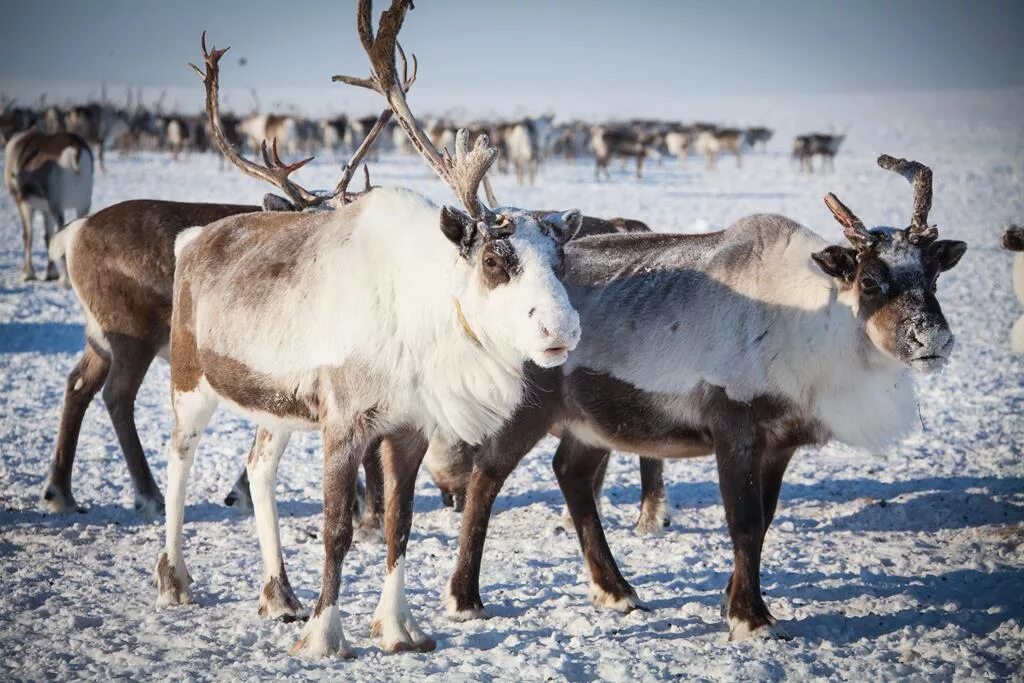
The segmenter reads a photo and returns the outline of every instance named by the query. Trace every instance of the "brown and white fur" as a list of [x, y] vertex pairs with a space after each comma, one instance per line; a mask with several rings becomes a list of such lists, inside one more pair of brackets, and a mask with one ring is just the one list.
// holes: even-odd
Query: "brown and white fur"
[[[1007, 228], [1002, 238], [1002, 248], [1014, 252], [1012, 281], [1014, 291], [1019, 301], [1024, 305], [1024, 228], [1012, 225]], [[1024, 353], [1024, 315], [1021, 315], [1015, 323], [1011, 331], [1011, 349], [1016, 353]]]
[[85, 413], [100, 388], [124, 456], [135, 492], [135, 509], [154, 515], [162, 510], [163, 498], [153, 478], [134, 421], [135, 396], [155, 356], [168, 356], [174, 268], [174, 240], [182, 230], [232, 215], [260, 211], [260, 206], [169, 202], [160, 200], [131, 200], [112, 205], [88, 217], [71, 222], [50, 243], [51, 259], [65, 258], [69, 278], [86, 317], [86, 346], [78, 362], [69, 374], [51, 466], [43, 492], [44, 505], [53, 512], [81, 511], [72, 493], [71, 479], [78, 438]]
[[293, 430], [319, 429], [324, 437], [325, 559], [322, 592], [295, 651], [317, 655], [349, 655], [337, 609], [341, 565], [352, 538], [351, 511], [355, 472], [367, 448], [382, 437], [388, 531], [397, 541], [388, 547], [388, 577], [375, 621], [385, 649], [430, 649], [434, 644], [417, 628], [404, 600], [404, 557], [411, 517], [411, 489], [429, 437], [478, 443], [501, 427], [522, 398], [523, 363], [529, 359], [547, 368], [562, 363], [579, 338], [578, 318], [554, 272], [560, 261], [561, 244], [579, 228], [579, 212], [550, 215], [540, 220], [525, 212], [504, 209], [502, 222], [514, 228], [509, 235], [473, 241], [478, 223], [453, 208], [439, 209], [412, 192], [379, 188], [352, 203], [328, 212], [297, 214], [262, 213], [225, 219], [179, 237], [171, 338], [172, 394], [175, 422], [168, 459], [167, 546], [157, 565], [158, 604], [180, 604], [190, 599], [182, 549], [183, 491], [200, 433], [220, 401], [253, 419], [271, 436], [257, 446], [249, 473], [264, 559], [265, 595], [285, 604], [267, 608], [287, 610], [296, 604], [282, 569], [272, 485], [283, 439]]
[[594, 478], [611, 448], [658, 458], [683, 458], [715, 453], [734, 558], [734, 571], [726, 590], [724, 613], [733, 639], [782, 635], [761, 596], [759, 578], [762, 543], [774, 514], [785, 468], [797, 447], [835, 440], [870, 449], [883, 448], [913, 428], [918, 414], [911, 371], [931, 372], [941, 366], [952, 350], [953, 338], [934, 293], [937, 276], [957, 263], [967, 246], [961, 241], [937, 240], [922, 218], [906, 230], [879, 227], [869, 232], [843, 207], [853, 248], [829, 246], [812, 232], [781, 216], [754, 215], [721, 232], [703, 235], [609, 235], [580, 239], [566, 247], [566, 282], [585, 334], [564, 367], [534, 372], [531, 395], [504, 429], [477, 451], [464, 514], [459, 556], [445, 599], [451, 615], [468, 619], [484, 612], [479, 593], [479, 568], [490, 508], [505, 478], [530, 448], [555, 424], [563, 435], [552, 466], [571, 512], [590, 574], [592, 597], [597, 604], [625, 611], [640, 605], [632, 588], [621, 575], [606, 542], [594, 498]]
[[[33, 219], [36, 213], [41, 214], [44, 221], [44, 238], [48, 253], [51, 237], [63, 226], [66, 210], [74, 210], [79, 219], [90, 211], [93, 179], [92, 155], [85, 141], [77, 135], [65, 133], [48, 134], [35, 131], [26, 131], [12, 136], [5, 146], [4, 181], [18, 210], [22, 224], [24, 255], [21, 280], [32, 280], [36, 277], [31, 258]], [[49, 253], [45, 276], [47, 280], [57, 279], [59, 274]]]

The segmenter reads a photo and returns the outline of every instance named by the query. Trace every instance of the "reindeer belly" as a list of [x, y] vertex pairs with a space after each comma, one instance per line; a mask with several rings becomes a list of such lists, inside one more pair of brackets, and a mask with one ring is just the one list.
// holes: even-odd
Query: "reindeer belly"
[[213, 351], [204, 349], [199, 352], [204, 377], [219, 397], [233, 404], [237, 411], [261, 423], [270, 422], [281, 422], [298, 429], [312, 429], [317, 426], [320, 412], [319, 381], [314, 376], [298, 377], [288, 380], [262, 373], [247, 366], [241, 362]]
[[687, 419], [686, 410], [678, 410], [686, 402], [680, 397], [668, 397], [643, 391], [626, 382], [611, 376], [580, 368], [572, 372], [566, 380], [566, 417], [563, 427], [580, 440], [591, 445], [665, 459], [689, 458], [710, 454], [713, 450], [710, 435], [693, 420]]

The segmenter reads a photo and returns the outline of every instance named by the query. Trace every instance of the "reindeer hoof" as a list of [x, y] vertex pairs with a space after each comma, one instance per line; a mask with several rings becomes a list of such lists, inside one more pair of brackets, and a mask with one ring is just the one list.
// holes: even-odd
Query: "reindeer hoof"
[[793, 637], [776, 620], [772, 623], [753, 626], [748, 622], [733, 618], [728, 618], [729, 628], [729, 642], [739, 642], [747, 640], [789, 640]]
[[356, 655], [346, 642], [341, 625], [339, 612], [335, 606], [331, 606], [309, 620], [304, 628], [300, 637], [291, 648], [290, 655], [311, 658], [338, 657], [345, 659], [354, 659]]
[[278, 620], [288, 623], [307, 620], [309, 615], [295, 595], [286, 578], [274, 576], [265, 583], [260, 595], [258, 613], [261, 617]]
[[59, 514], [78, 513], [86, 513], [86, 507], [78, 506], [70, 490], [62, 490], [52, 483], [47, 483], [42, 496], [42, 505], [51, 512]]
[[362, 520], [356, 528], [354, 534], [355, 540], [360, 543], [373, 544], [379, 545], [385, 542], [383, 531], [383, 521], [376, 517], [369, 517]]
[[149, 496], [140, 494], [136, 494], [134, 504], [134, 510], [147, 518], [155, 518], [163, 516], [165, 510], [163, 497], [159, 494], [155, 496]]
[[235, 508], [239, 513], [248, 514], [252, 514], [253, 510], [253, 505], [250, 493], [247, 488], [243, 490], [239, 487], [234, 487], [227, 495], [223, 501], [226, 506]]
[[635, 533], [640, 536], [649, 536], [661, 534], [670, 525], [671, 521], [668, 517], [663, 518], [653, 517], [644, 515], [640, 517], [634, 529]]
[[478, 619], [486, 619], [489, 615], [479, 599], [473, 600], [460, 600], [452, 591], [450, 580], [444, 592], [443, 600], [446, 612], [451, 619], [458, 621], [466, 621]]
[[613, 610], [624, 613], [628, 613], [634, 610], [639, 610], [647, 612], [651, 611], [649, 607], [640, 600], [635, 593], [631, 590], [624, 595], [618, 596], [606, 591], [595, 583], [591, 583], [590, 588], [590, 597], [592, 602], [597, 606]]
[[163, 607], [183, 605], [192, 602], [192, 598], [189, 589], [192, 579], [183, 565], [171, 567], [167, 553], [161, 553], [155, 571], [158, 594], [156, 603], [157, 607]]
[[23, 282], [35, 281], [37, 279], [36, 275], [34, 271], [24, 271], [21, 273], [20, 280]]
[[381, 650], [386, 653], [415, 652], [427, 653], [436, 649], [436, 641], [426, 635], [419, 629], [409, 612], [405, 611], [397, 615], [398, 619], [387, 619], [375, 618], [371, 625], [371, 636], [381, 639], [380, 646]]

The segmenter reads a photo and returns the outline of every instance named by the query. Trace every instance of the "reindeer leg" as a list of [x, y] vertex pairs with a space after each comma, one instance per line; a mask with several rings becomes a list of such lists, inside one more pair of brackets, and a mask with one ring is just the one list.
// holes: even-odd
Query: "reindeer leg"
[[[599, 465], [595, 469], [593, 474], [592, 489], [593, 495], [599, 516], [602, 511], [602, 493], [605, 479], [610, 458], [610, 451], [606, 451], [604, 456], [601, 460]], [[574, 525], [568, 505], [565, 505], [562, 513], [563, 524], [567, 527]]]
[[671, 515], [663, 477], [664, 463], [661, 459], [640, 457], [639, 461], [641, 480], [641, 508], [640, 515], [634, 531], [639, 535], [645, 535], [658, 534], [671, 523]]
[[371, 627], [371, 636], [379, 637], [382, 650], [389, 652], [410, 651], [429, 652], [436, 648], [436, 642], [423, 633], [414, 618], [405, 596], [405, 581], [406, 551], [412, 523], [414, 490], [417, 472], [427, 448], [427, 442], [418, 430], [407, 430], [390, 436], [381, 441], [380, 454], [385, 478], [388, 484], [384, 487], [386, 512], [385, 519], [385, 536], [387, 540], [386, 579]]
[[199, 440], [217, 404], [216, 396], [197, 387], [191, 391], [172, 390], [172, 404], [174, 412], [174, 424], [168, 456], [168, 480], [165, 529], [166, 533], [165, 551], [159, 556], [155, 571], [158, 592], [157, 606], [181, 605], [191, 601], [189, 586], [192, 580], [185, 566], [182, 549], [185, 496], [187, 481]]
[[365, 507], [362, 518], [355, 532], [355, 539], [362, 542], [383, 543], [384, 539], [383, 533], [385, 516], [385, 498], [384, 475], [380, 443], [373, 443], [367, 450], [362, 462], [365, 478]]
[[352, 521], [358, 470], [367, 449], [373, 442], [373, 435], [368, 433], [366, 413], [352, 416], [350, 421], [338, 420], [326, 423], [323, 430], [324, 452], [323, 480], [324, 512], [323, 540], [325, 553], [320, 594], [311, 617], [291, 650], [291, 654], [315, 657], [338, 656], [354, 659], [355, 653], [346, 642], [337, 605], [341, 584], [341, 568], [352, 541], [353, 531]]
[[[493, 504], [507, 477], [545, 434], [556, 419], [553, 404], [558, 401], [556, 392], [538, 391], [523, 402], [509, 422], [473, 454], [473, 466], [467, 490], [460, 533], [459, 552], [452, 575], [448, 582], [444, 601], [447, 612], [453, 619], [464, 620], [486, 616], [479, 587], [483, 551]], [[540, 386], [547, 386], [548, 379], [533, 376]], [[463, 445], [456, 448], [472, 448]], [[464, 451], [459, 457], [467, 457]]]
[[722, 498], [734, 551], [734, 570], [728, 590], [726, 615], [730, 631], [730, 640], [779, 637], [773, 628], [776, 622], [764, 602], [760, 590], [760, 557], [765, 528], [761, 470], [763, 454], [757, 446], [756, 425], [754, 418], [746, 407], [731, 404], [728, 414], [731, 419], [723, 420], [723, 424], [712, 428]]
[[31, 254], [32, 245], [33, 217], [33, 211], [27, 200], [21, 199], [17, 201], [19, 213], [22, 222], [24, 258], [21, 279], [24, 281], [36, 280], [36, 276], [32, 265]]
[[254, 443], [247, 460], [246, 470], [249, 476], [253, 507], [263, 566], [262, 575], [263, 585], [259, 599], [258, 615], [272, 619], [280, 619], [287, 622], [303, 619], [307, 616], [289, 583], [283, 562], [280, 539], [279, 521], [274, 491], [280, 459], [291, 433], [287, 431], [274, 431], [261, 426], [257, 431]]
[[86, 410], [108, 376], [110, 362], [102, 356], [88, 343], [78, 363], [68, 376], [61, 418], [52, 462], [43, 495], [44, 503], [51, 511], [61, 513], [75, 511], [84, 512], [77, 505], [71, 491], [71, 475], [81, 426]]
[[48, 206], [48, 211], [44, 212], [44, 245], [46, 253], [46, 268], [44, 277], [46, 281], [52, 281], [60, 279], [60, 274], [56, 267], [54, 262], [50, 259], [49, 250], [50, 241], [52, 237], [60, 228], [63, 223], [63, 211], [60, 206], [51, 202]]
[[103, 391], [103, 398], [119, 441], [135, 490], [135, 509], [147, 515], [158, 514], [164, 502], [150, 469], [138, 435], [134, 417], [134, 404], [138, 390], [155, 355], [155, 350], [143, 342], [119, 335], [109, 338], [111, 350], [111, 364], [108, 380]]
[[595, 473], [607, 455], [607, 450], [588, 446], [576, 440], [567, 432], [563, 432], [562, 439], [553, 461], [553, 467], [560, 487], [570, 510], [584, 557], [590, 572], [590, 595], [595, 604], [624, 612], [643, 607], [633, 589], [621, 574], [607, 544], [593, 494], [593, 481]]

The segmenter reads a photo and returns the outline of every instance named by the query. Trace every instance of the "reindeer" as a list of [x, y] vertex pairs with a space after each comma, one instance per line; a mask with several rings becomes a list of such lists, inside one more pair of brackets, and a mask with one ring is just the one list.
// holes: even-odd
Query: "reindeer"
[[646, 143], [642, 136], [634, 128], [621, 126], [595, 126], [591, 132], [591, 148], [595, 155], [595, 180], [599, 180], [602, 170], [606, 178], [611, 179], [608, 167], [614, 157], [632, 157], [636, 159], [636, 178], [641, 180], [643, 163], [648, 151]]
[[[1013, 275], [1012, 279], [1014, 291], [1019, 301], [1024, 305], [1024, 228], [1011, 224], [1006, 230], [1002, 238], [1002, 248], [1015, 253], [1013, 259]], [[1016, 353], [1024, 353], [1024, 315], [1021, 315], [1013, 326], [1011, 333], [1011, 350]]]
[[295, 118], [287, 115], [265, 114], [253, 114], [237, 124], [237, 131], [239, 135], [247, 137], [251, 142], [252, 150], [258, 150], [262, 141], [275, 139], [279, 142], [286, 153], [293, 156], [297, 154], [299, 145], [298, 127]]
[[905, 176], [914, 186], [914, 208], [909, 227], [870, 229], [831, 193], [824, 199], [853, 247], [830, 245], [804, 227], [778, 215], [753, 215], [720, 232], [700, 235], [637, 234], [584, 237], [565, 246], [565, 279], [572, 303], [580, 313], [585, 335], [564, 366], [532, 372], [530, 394], [499, 434], [477, 449], [462, 522], [459, 556], [445, 596], [449, 613], [456, 618], [480, 617], [479, 568], [491, 505], [514, 466], [552, 426], [562, 430], [552, 467], [571, 513], [590, 576], [591, 597], [599, 605], [624, 611], [642, 606], [630, 584], [622, 577], [605, 540], [594, 497], [595, 477], [612, 448], [664, 459], [715, 454], [727, 523], [734, 550], [734, 570], [726, 588], [724, 612], [732, 640], [784, 636], [762, 599], [759, 576], [763, 541], [775, 512], [784, 471], [796, 448], [833, 440], [877, 450], [911, 430], [918, 416], [912, 372], [935, 372], [946, 362], [955, 342], [935, 295], [938, 274], [954, 267], [966, 249], [965, 242], [937, 239], [937, 230], [926, 223], [931, 204], [931, 170], [920, 163], [882, 155], [879, 166]]
[[[356, 26], [373, 68], [370, 79], [340, 78], [381, 92], [419, 153], [456, 194], [468, 213], [449, 207], [438, 208], [411, 191], [375, 189], [352, 203], [338, 195], [333, 210], [308, 213], [261, 213], [227, 218], [178, 237], [171, 333], [172, 402], [175, 423], [169, 452], [166, 549], [156, 566], [159, 605], [178, 605], [191, 600], [182, 550], [183, 492], [200, 434], [220, 400], [253, 417], [262, 427], [248, 468], [264, 564], [262, 602], [268, 614], [300, 614], [282, 565], [272, 484], [282, 448], [293, 429], [320, 429], [324, 438], [324, 567], [320, 597], [292, 652], [296, 654], [353, 656], [344, 638], [337, 606], [341, 566], [352, 539], [351, 511], [355, 470], [366, 448], [380, 438], [386, 493], [387, 576], [372, 628], [385, 650], [432, 649], [435, 644], [419, 629], [404, 597], [405, 549], [411, 524], [413, 484], [430, 435], [476, 444], [500, 428], [522, 398], [524, 361], [551, 368], [563, 362], [579, 339], [578, 319], [556, 274], [563, 243], [580, 227], [579, 211], [556, 212], [539, 220], [529, 212], [514, 209], [490, 210], [477, 197], [478, 187], [496, 156], [483, 137], [470, 150], [465, 130], [458, 133], [453, 155], [439, 154], [410, 111], [395, 66], [396, 38], [411, 1], [393, 0], [373, 36], [370, 0], [360, 0]], [[204, 51], [208, 110], [216, 114], [220, 50]], [[294, 165], [283, 166], [277, 182], [289, 182], [306, 208], [331, 202], [286, 180]]]
[[715, 170], [717, 166], [717, 156], [725, 151], [735, 155], [737, 162], [737, 168], [742, 167], [742, 149], [745, 142], [745, 132], [735, 128], [717, 128], [701, 131], [696, 137], [694, 144], [697, 153], [706, 157], [706, 170]]
[[534, 184], [541, 151], [538, 133], [533, 120], [525, 118], [510, 126], [505, 137], [509, 159], [515, 170], [518, 185], [523, 185], [527, 177], [531, 188]]
[[814, 133], [797, 136], [794, 140], [792, 156], [799, 164], [801, 170], [809, 173], [813, 171], [813, 158], [819, 155], [822, 159], [821, 170], [834, 170], [834, 159], [845, 137], [845, 133], [838, 135]]
[[89, 145], [96, 148], [96, 155], [100, 172], [105, 172], [104, 151], [106, 145], [115, 141], [122, 135], [130, 130], [128, 121], [123, 114], [105, 105], [94, 103], [88, 105], [73, 107], [65, 114], [65, 126], [67, 131], [74, 133], [86, 140]]
[[[36, 279], [31, 258], [33, 219], [35, 213], [42, 214], [44, 222], [44, 241], [48, 248], [53, 234], [63, 225], [66, 211], [73, 208], [78, 218], [88, 213], [91, 203], [93, 174], [92, 155], [85, 141], [77, 135], [65, 133], [49, 134], [33, 131], [27, 131], [13, 135], [5, 147], [4, 182], [18, 210], [22, 222], [24, 255], [21, 279], [27, 281]], [[56, 280], [59, 274], [52, 259], [47, 260], [45, 280]]]
[[[54, 512], [84, 512], [73, 497], [71, 479], [78, 438], [86, 410], [100, 389], [120, 444], [134, 488], [136, 510], [151, 515], [163, 511], [164, 499], [152, 476], [134, 421], [135, 396], [155, 356], [167, 358], [170, 336], [174, 268], [174, 240], [187, 228], [204, 225], [229, 216], [267, 211], [290, 211], [307, 200], [286, 178], [294, 167], [280, 163], [275, 144], [270, 150], [263, 141], [262, 148], [266, 169], [246, 165], [246, 172], [280, 185], [292, 201], [270, 193], [264, 197], [263, 206], [142, 200], [132, 200], [112, 205], [86, 218], [72, 222], [51, 241], [49, 248], [53, 260], [66, 256], [68, 276], [85, 313], [87, 345], [68, 379], [52, 462], [42, 496], [45, 507]], [[367, 538], [373, 535], [383, 514], [382, 494], [374, 478], [376, 450], [370, 450], [366, 470], [371, 490], [360, 532]], [[208, 124], [211, 136], [225, 158], [236, 160], [239, 141], [218, 111]], [[343, 169], [336, 193], [345, 196], [352, 176], [382, 130], [372, 129]], [[244, 470], [224, 502], [242, 509], [251, 507], [248, 479]], [[380, 117], [390, 118], [390, 108]]]
[[761, 145], [762, 149], [766, 148], [768, 143], [773, 136], [773, 130], [760, 126], [747, 128], [744, 132], [744, 140], [746, 145], [752, 149], [758, 145]]

